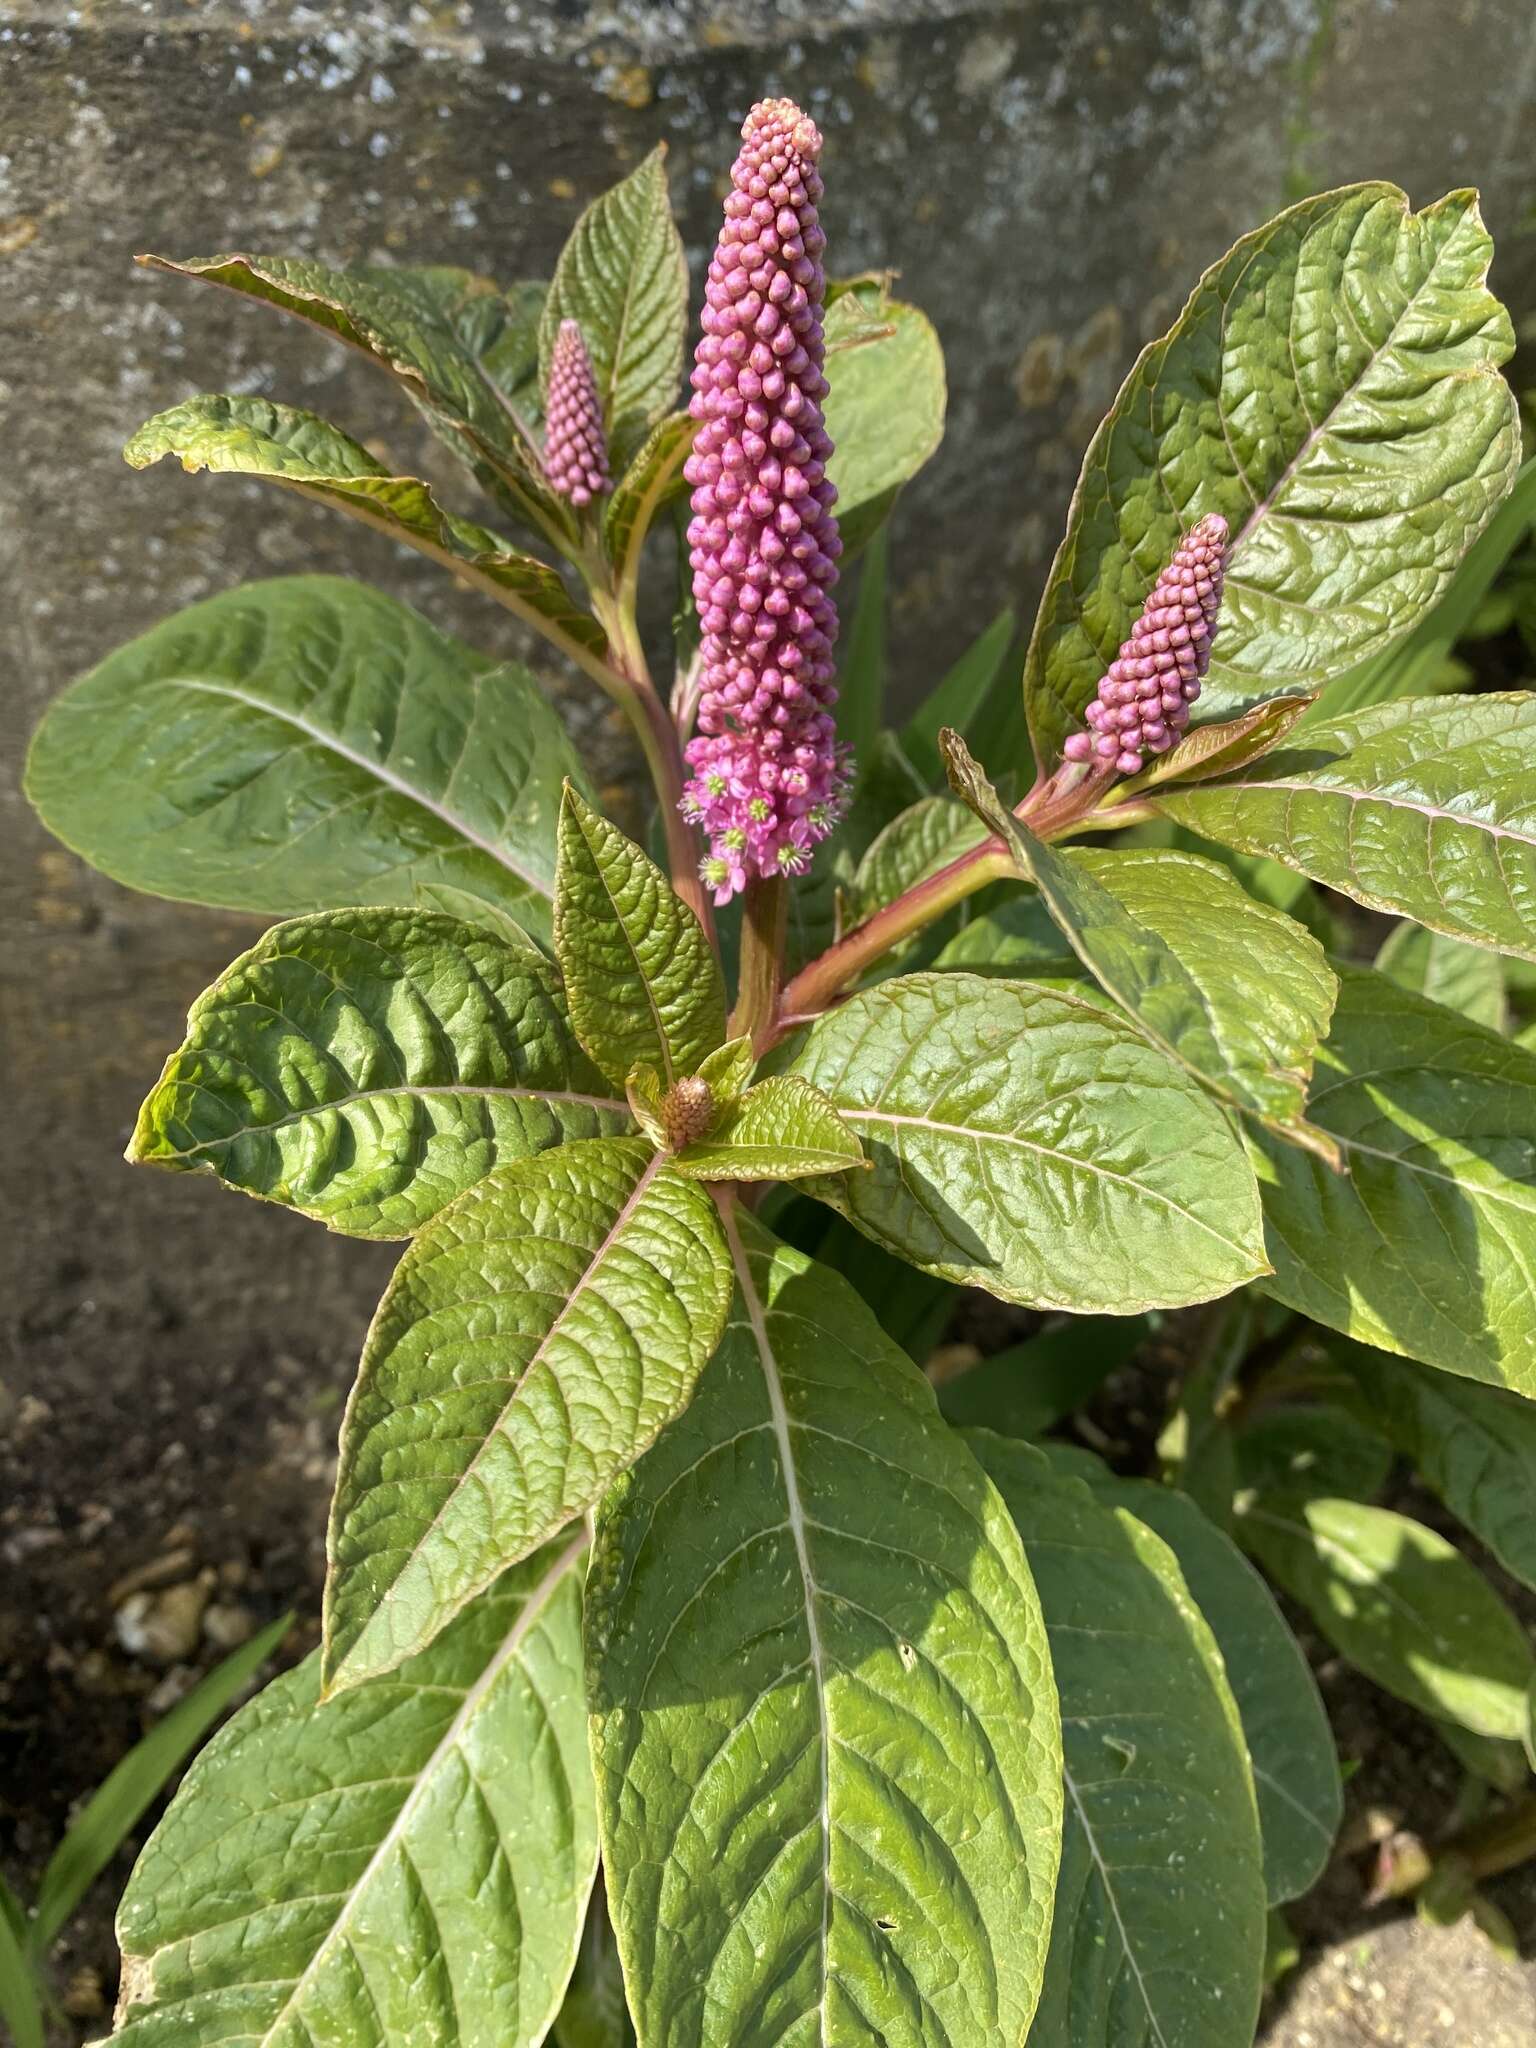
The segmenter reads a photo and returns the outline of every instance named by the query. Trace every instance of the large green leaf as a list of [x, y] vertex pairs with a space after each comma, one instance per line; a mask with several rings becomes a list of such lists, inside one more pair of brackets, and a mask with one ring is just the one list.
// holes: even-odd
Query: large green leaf
[[[834, 448], [828, 471], [839, 492], [836, 510], [846, 546], [856, 550], [878, 528], [898, 490], [934, 454], [943, 436], [947, 395], [943, 352], [933, 326], [919, 309], [886, 296], [882, 289], [865, 304], [865, 292], [846, 292], [829, 307], [825, 325], [827, 352], [825, 372], [830, 389], [825, 404], [826, 423]], [[863, 331], [871, 336], [857, 345], [842, 346]]]
[[597, 1852], [581, 1684], [578, 1537], [551, 1547], [505, 1574], [429, 1650], [389, 1677], [322, 1704], [318, 1654], [268, 1687], [203, 1751], [139, 1861], [119, 1912], [125, 2048], [188, 2048], [203, 2042], [305, 2048], [322, 2041], [372, 2048], [427, 2041], [462, 2048], [535, 2048], [557, 2009], [576, 1951]]
[[[1303, 1653], [1265, 1584], [1237, 1547], [1184, 1492], [1146, 1482], [1117, 1480], [1105, 1465], [1082, 1456], [1064, 1468], [1086, 1478], [1101, 1499], [1128, 1511], [1162, 1538], [1174, 1555], [1189, 1591], [1215, 1639], [1240, 1716], [1256, 1791], [1267, 1901], [1271, 1906], [1302, 1895], [1315, 1883], [1328, 1862], [1342, 1815], [1342, 1789], [1335, 1746], [1322, 1702]], [[1061, 1470], [1061, 1452], [1048, 1444], [1045, 1452]]]
[[1038, 1605], [1017, 1537], [993, 1488], [937, 1414], [930, 1389], [845, 1283], [744, 1218], [731, 1228], [740, 1287], [730, 1329], [691, 1406], [603, 1504], [589, 1585], [588, 1652], [595, 1760], [610, 1899], [641, 2048], [963, 2047], [1024, 2040], [1040, 1985], [1061, 1821], [1059, 1726]]
[[1335, 1329], [1446, 1369], [1536, 1396], [1536, 1055], [1367, 970], [1340, 968], [1341, 994], [1331, 1033], [1319, 1057], [1308, 1113], [1339, 1145], [1347, 1170], [1343, 1175], [1259, 1130], [1251, 1137], [1274, 1275], [1264, 1284], [1279, 1299]]
[[1102, 1503], [1077, 1479], [1058, 1476], [1041, 1452], [978, 1430], [967, 1439], [1009, 1504], [1039, 1588], [1062, 1710], [1066, 1817], [1049, 1964], [1030, 2048], [1251, 2048], [1260, 1997], [1265, 1939], [1265, 1898], [1254, 1790], [1243, 1732], [1218, 1648], [1166, 1543], [1131, 1513]]
[[163, 896], [282, 916], [361, 903], [414, 905], [422, 883], [449, 883], [548, 933], [561, 780], [582, 774], [560, 722], [524, 669], [493, 665], [384, 595], [340, 579], [301, 576], [245, 586], [177, 614], [115, 652], [56, 701], [32, 743], [25, 786], [47, 825], [65, 843], [119, 882]]
[[188, 1034], [141, 1110], [128, 1156], [136, 1162], [215, 1173], [226, 1184], [303, 1211], [338, 1230], [365, 1237], [405, 1237], [493, 1168], [570, 1140], [617, 1134], [630, 1126], [629, 1110], [582, 1054], [570, 1031], [557, 973], [539, 954], [506, 946], [489, 933], [436, 914], [364, 910], [329, 913], [275, 927], [198, 999], [188, 1019]]
[[1372, 908], [1407, 916], [1445, 935], [1536, 959], [1536, 694], [1506, 693], [1465, 698], [1406, 699], [1309, 727], [1241, 779], [1159, 792], [1154, 800], [1164, 813], [1210, 839], [1283, 862]]
[[963, 805], [948, 796], [926, 796], [896, 817], [877, 835], [860, 860], [844, 899], [842, 921], [849, 929], [883, 905], [983, 842], [987, 832]]
[[905, 976], [853, 997], [816, 1023], [781, 1059], [823, 1091], [862, 1138], [873, 1169], [815, 1185], [815, 1192], [888, 1249], [931, 1272], [1033, 1305], [1123, 1314], [1212, 1298], [1265, 1271], [1256, 1191], [1224, 1112], [1128, 1022], [1070, 993], [956, 973]]
[[622, 1085], [638, 1064], [655, 1067], [665, 1085], [694, 1071], [726, 1038], [726, 998], [719, 963], [696, 917], [648, 855], [571, 789], [560, 812], [555, 937], [573, 1024], [579, 1039], [602, 1071]]
[[598, 197], [580, 216], [560, 256], [545, 304], [540, 336], [541, 373], [546, 385], [555, 335], [563, 319], [577, 320], [592, 363], [610, 445], [621, 468], [661, 417], [675, 404], [682, 380], [687, 319], [687, 274], [683, 246], [670, 211], [663, 144], [652, 151], [632, 174]]
[[1242, 1540], [1287, 1593], [1305, 1607], [1339, 1652], [1374, 1682], [1430, 1715], [1490, 1738], [1521, 1741], [1530, 1735], [1530, 1689], [1536, 1681], [1536, 1658], [1521, 1624], [1479, 1571], [1439, 1534], [1393, 1511], [1344, 1499], [1261, 1496], [1242, 1511], [1236, 1524]]
[[1498, 954], [1404, 920], [1383, 942], [1373, 965], [1399, 984], [1496, 1031], [1503, 1031], [1508, 1016], [1502, 958]]
[[1001, 838], [1022, 877], [1032, 880], [1073, 950], [1101, 985], [1143, 1028], [1155, 1044], [1231, 1103], [1281, 1127], [1299, 1123], [1318, 1045], [1327, 1030], [1337, 984], [1318, 942], [1296, 922], [1251, 898], [1220, 865], [1171, 850], [1103, 850], [1075, 856], [1057, 852], [1040, 840], [1003, 804], [957, 735], [947, 731], [939, 740], [952, 784], [983, 825]]
[[1536, 1590], [1536, 1405], [1504, 1390], [1477, 1386], [1360, 1344], [1342, 1341], [1329, 1348], [1362, 1390], [1364, 1412], [1412, 1462], [1418, 1477], [1433, 1490], [1514, 1577]]
[[1170, 333], [1144, 350], [1090, 446], [1040, 612], [1026, 667], [1026, 704], [1038, 758], [1052, 765], [1183, 531], [1211, 512], [1224, 514], [1233, 535], [1220, 632], [1197, 718], [1221, 718], [1267, 697], [1313, 690], [1403, 635], [1445, 590], [1461, 556], [1511, 485], [1521, 449], [1516, 404], [1497, 367], [1513, 350], [1511, 322], [1485, 284], [1492, 248], [1471, 192], [1457, 192], [1414, 216], [1396, 187], [1367, 183], [1308, 199], [1243, 239], [1203, 277]]
[[347, 512], [392, 539], [416, 549], [460, 576], [477, 584], [575, 658], [604, 655], [607, 643], [603, 629], [573, 600], [556, 571], [487, 530], [444, 511], [426, 482], [389, 472], [358, 444], [318, 416], [256, 397], [213, 395], [194, 398], [149, 420], [128, 442], [123, 453], [132, 467], [143, 468], [173, 454], [190, 473], [202, 470], [262, 476]]
[[138, 259], [150, 267], [211, 282], [295, 315], [351, 346], [398, 379], [436, 431], [483, 478], [510, 492], [519, 509], [551, 532], [568, 526], [567, 508], [547, 491], [529, 432], [539, 408], [526, 406], [529, 322], [542, 302], [542, 286], [515, 286], [506, 296], [487, 279], [450, 266], [333, 266], [309, 259], [235, 254], [179, 262], [152, 255]]
[[614, 1139], [566, 1146], [494, 1172], [427, 1226], [402, 1258], [373, 1322], [345, 1419], [328, 1543], [325, 1673], [327, 1688], [347, 1687], [386, 1671], [421, 1648], [503, 1569], [588, 1508], [685, 1403], [724, 1326], [733, 1282], [714, 1207], [706, 1192], [670, 1171], [644, 1141]]

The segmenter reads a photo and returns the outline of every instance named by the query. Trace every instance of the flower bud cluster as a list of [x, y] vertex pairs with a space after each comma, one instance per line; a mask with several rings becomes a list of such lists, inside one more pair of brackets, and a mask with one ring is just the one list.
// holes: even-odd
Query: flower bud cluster
[[1149, 596], [1130, 634], [1103, 678], [1084, 715], [1091, 732], [1072, 734], [1062, 748], [1068, 761], [1094, 763], [1101, 771], [1130, 775], [1142, 770], [1145, 753], [1160, 754], [1172, 747], [1184, 730], [1208, 668], [1223, 590], [1228, 528], [1223, 516], [1212, 513], [1185, 535]]
[[561, 321], [551, 354], [546, 405], [545, 473], [552, 488], [580, 510], [611, 489], [602, 409], [592, 366], [578, 323], [571, 318]]
[[710, 839], [703, 872], [721, 904], [755, 878], [801, 872], [839, 814], [848, 771], [831, 716], [837, 619], [832, 594], [841, 546], [832, 509], [837, 493], [826, 472], [832, 448], [823, 419], [824, 234], [818, 222], [820, 133], [791, 101], [757, 104], [745, 122], [717, 248], [709, 269], [689, 407], [698, 429], [684, 474], [693, 491], [688, 543], [702, 637], [698, 730], [685, 751], [691, 774], [683, 809]]

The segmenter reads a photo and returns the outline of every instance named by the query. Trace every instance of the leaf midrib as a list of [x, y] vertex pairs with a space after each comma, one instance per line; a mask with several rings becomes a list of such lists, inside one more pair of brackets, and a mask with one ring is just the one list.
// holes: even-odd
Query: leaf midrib
[[[401, 1842], [420, 1803], [431, 1788], [436, 1772], [453, 1750], [459, 1747], [469, 1726], [553, 1597], [564, 1577], [585, 1549], [589, 1537], [584, 1527], [563, 1549], [531, 1592], [503, 1642], [467, 1691], [449, 1726], [416, 1776], [411, 1790], [354, 1884], [336, 1896], [346, 1900], [290, 1989], [281, 2007], [260, 2034], [249, 2037], [259, 2048], [269, 2048], [323, 1959], [329, 1954], [389, 1853]], [[152, 1985], [156, 1951], [145, 1959]]]
[[303, 734], [306, 738], [407, 799], [451, 829], [457, 836], [487, 854], [534, 894], [547, 900], [552, 892], [547, 881], [519, 865], [503, 848], [473, 831], [467, 823], [380, 763], [348, 746], [339, 737], [314, 724], [297, 713], [230, 686], [180, 676], [171, 680], [171, 687], [233, 701]]
[[[302, 1105], [276, 1120], [262, 1124], [244, 1123], [226, 1137], [207, 1139], [187, 1148], [162, 1150], [155, 1155], [158, 1160], [192, 1158], [231, 1144], [245, 1137], [269, 1134], [322, 1115], [377, 1101], [385, 1097], [525, 1100], [588, 1107], [599, 1113], [612, 1112], [630, 1117], [628, 1102], [566, 1090], [454, 1084], [422, 1085], [402, 1082], [359, 1091], [339, 1098]], [[177, 1079], [170, 1085], [195, 1087], [200, 1093], [211, 1093], [206, 1087]]]

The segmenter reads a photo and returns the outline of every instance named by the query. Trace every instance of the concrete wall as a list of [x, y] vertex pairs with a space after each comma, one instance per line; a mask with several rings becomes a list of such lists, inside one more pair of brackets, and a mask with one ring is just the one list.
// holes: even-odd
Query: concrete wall
[[12, 1397], [45, 1397], [84, 1462], [104, 1430], [138, 1425], [151, 1389], [189, 1412], [225, 1379], [230, 1356], [296, 1358], [329, 1380], [343, 1374], [391, 1257], [198, 1183], [129, 1172], [119, 1159], [131, 1117], [195, 994], [250, 936], [249, 922], [133, 898], [91, 874], [42, 836], [14, 789], [24, 737], [51, 695], [120, 640], [181, 605], [245, 578], [317, 566], [371, 575], [486, 645], [512, 645], [506, 621], [364, 532], [254, 484], [127, 471], [117, 450], [141, 418], [195, 389], [259, 391], [314, 407], [412, 463], [421, 438], [377, 374], [261, 309], [130, 265], [136, 249], [196, 255], [227, 247], [458, 262], [506, 277], [545, 273], [582, 203], [664, 137], [692, 257], [702, 260], [736, 123], [765, 89], [803, 99], [826, 129], [827, 223], [838, 270], [891, 263], [942, 331], [952, 376], [951, 437], [904, 506], [896, 561], [901, 645], [915, 685], [1004, 599], [1031, 609], [1086, 438], [1141, 341], [1167, 320], [1202, 265], [1291, 196], [1365, 175], [1398, 179], [1420, 203], [1461, 182], [1480, 183], [1502, 250], [1497, 280], [1519, 311], [1536, 302], [1530, 143], [1536, 106], [1536, 16], [1529, 0], [1044, 0], [1014, 6], [915, 0], [524, 0], [523, 6], [334, 7], [159, 3], [0, 6], [0, 961], [5, 1104], [0, 1222], [0, 1376]]

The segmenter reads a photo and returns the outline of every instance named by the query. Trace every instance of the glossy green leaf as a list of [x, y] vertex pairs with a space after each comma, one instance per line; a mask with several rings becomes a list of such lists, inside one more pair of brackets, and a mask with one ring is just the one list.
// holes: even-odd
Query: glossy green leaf
[[1004, 1495], [1022, 1536], [1044, 1611], [1062, 1710], [1066, 1816], [1049, 1963], [1031, 2043], [1046, 2048], [1138, 2048], [1162, 2042], [1184, 2048], [1251, 2048], [1260, 1997], [1265, 1939], [1265, 1899], [1254, 1788], [1241, 1726], [1218, 1647], [1166, 1542], [1132, 1514], [1104, 1503], [1077, 1479], [1060, 1477], [1035, 1449], [978, 1431], [966, 1439]]
[[1405, 916], [1447, 935], [1536, 960], [1536, 694], [1506, 693], [1467, 698], [1403, 700], [1311, 727], [1242, 779], [1159, 793], [1158, 808], [1192, 829], [1245, 852], [1276, 858], [1367, 906]]
[[770, 1076], [747, 1091], [738, 1104], [724, 1112], [708, 1136], [681, 1150], [671, 1162], [678, 1173], [699, 1181], [785, 1181], [864, 1168], [864, 1155], [858, 1137], [817, 1090], [796, 1076]]
[[1385, 939], [1373, 963], [1377, 970], [1403, 986], [1500, 1033], [1508, 1017], [1502, 961], [1497, 954], [1405, 921]]
[[1429, 1715], [1496, 1739], [1524, 1740], [1530, 1725], [1529, 1689], [1536, 1678], [1536, 1658], [1519, 1622], [1476, 1568], [1439, 1534], [1393, 1511], [1342, 1499], [1263, 1496], [1245, 1508], [1237, 1523], [1242, 1542], [1287, 1593], [1305, 1607], [1341, 1655], [1383, 1688]]
[[398, 380], [441, 438], [482, 475], [490, 464], [499, 485], [510, 490], [520, 508], [549, 531], [568, 525], [566, 510], [547, 490], [529, 432], [537, 413], [521, 404], [527, 377], [527, 324], [539, 286], [515, 286], [505, 297], [491, 281], [449, 266], [361, 266], [341, 268], [306, 259], [236, 254], [179, 262], [152, 255], [138, 259], [151, 268], [214, 283], [295, 315], [354, 348]]
[[560, 811], [555, 940], [575, 1033], [600, 1069], [621, 1085], [638, 1064], [653, 1064], [667, 1085], [679, 1076], [690, 1075], [726, 1038], [726, 999], [719, 963], [696, 917], [675, 893], [663, 872], [631, 841], [570, 788]]
[[272, 929], [193, 1005], [186, 1037], [141, 1111], [128, 1154], [132, 1162], [214, 1173], [229, 1186], [290, 1206], [351, 1235], [406, 1237], [491, 1169], [571, 1140], [616, 1134], [630, 1128], [629, 1110], [582, 1054], [570, 1031], [558, 975], [539, 954], [509, 948], [486, 932], [428, 912], [344, 911], [301, 920]]
[[858, 587], [838, 661], [838, 730], [841, 741], [852, 748], [857, 769], [868, 768], [882, 732], [888, 677], [888, 538], [883, 529], [872, 537], [860, 566]]
[[1236, 1476], [1238, 1485], [1266, 1493], [1313, 1494], [1369, 1501], [1383, 1489], [1393, 1465], [1393, 1449], [1378, 1430], [1330, 1400], [1262, 1410], [1235, 1433]]
[[616, 486], [603, 515], [603, 542], [622, 601], [634, 604], [644, 543], [659, 510], [683, 487], [682, 470], [692, 447], [695, 425], [686, 412], [668, 413], [649, 435]]
[[1221, 624], [1197, 719], [1222, 719], [1262, 699], [1311, 691], [1399, 638], [1444, 592], [1463, 553], [1509, 489], [1520, 456], [1517, 408], [1497, 369], [1514, 347], [1510, 319], [1485, 286], [1492, 249], [1471, 192], [1456, 192], [1414, 216], [1395, 186], [1368, 183], [1309, 198], [1243, 239], [1203, 277], [1171, 331], [1143, 352], [1088, 450], [1063, 541], [1048, 582], [1026, 668], [1025, 699], [1038, 757], [1053, 765], [1181, 534], [1207, 513], [1224, 514], [1233, 535]]
[[740, 1287], [729, 1333], [688, 1410], [603, 1504], [589, 1585], [588, 1662], [605, 1868], [632, 2007], [642, 2048], [767, 2048], [789, 2042], [965, 2048], [1024, 2039], [1040, 1985], [1061, 1821], [1059, 1729], [1039, 1609], [1017, 1537], [995, 1491], [937, 1414], [930, 1389], [845, 1283], [743, 1217], [732, 1226]]
[[1256, 1191], [1224, 1112], [1127, 1022], [1076, 996], [959, 973], [909, 975], [852, 997], [817, 1022], [780, 1060], [821, 1089], [860, 1136], [873, 1169], [816, 1184], [814, 1191], [878, 1242], [927, 1271], [1032, 1305], [1119, 1314], [1212, 1298], [1264, 1271]]
[[1340, 968], [1341, 993], [1331, 1033], [1319, 1057], [1308, 1115], [1337, 1141], [1348, 1169], [1343, 1175], [1261, 1131], [1251, 1133], [1273, 1273], [1267, 1291], [1331, 1328], [1457, 1373], [1536, 1395], [1536, 1111], [1536, 1056], [1369, 971]]
[[[887, 514], [895, 494], [934, 454], [943, 436], [947, 395], [943, 352], [933, 326], [919, 309], [879, 293], [870, 307], [862, 303], [862, 294], [846, 293], [830, 306], [825, 321], [827, 397], [824, 412], [834, 451], [828, 470], [838, 492], [836, 513], [847, 549], [862, 547]], [[856, 347], [840, 347], [844, 337], [869, 323], [870, 315], [889, 332]]]
[[1310, 697], [1274, 698], [1223, 722], [1196, 726], [1164, 754], [1155, 757], [1142, 772], [1114, 784], [1103, 807], [1109, 815], [1119, 803], [1132, 801], [1162, 784], [1203, 782], [1244, 769], [1281, 743], [1315, 700]]
[[598, 197], [580, 216], [559, 258], [546, 302], [540, 336], [541, 375], [546, 385], [554, 339], [562, 319], [577, 320], [593, 367], [610, 448], [621, 465], [641, 445], [650, 429], [676, 402], [683, 376], [688, 286], [683, 246], [672, 217], [665, 168], [665, 146], [654, 149], [632, 174]]
[[1536, 524], [1536, 461], [1523, 464], [1511, 491], [1462, 560], [1443, 596], [1403, 640], [1329, 684], [1309, 720], [1310, 724], [1392, 699], [1432, 692], [1458, 641], [1474, 626], [1479, 609], [1498, 576]]
[[1016, 631], [1015, 614], [1004, 609], [978, 637], [926, 697], [904, 726], [901, 737], [904, 749], [918, 771], [931, 781], [942, 780], [943, 767], [938, 748], [938, 733], [950, 726], [965, 735], [987, 700], [1003, 666]]
[[725, 1105], [734, 1103], [748, 1086], [755, 1066], [755, 1058], [751, 1036], [741, 1036], [728, 1041], [709, 1054], [700, 1063], [697, 1075], [708, 1083], [717, 1104]]
[[212, 395], [192, 399], [147, 421], [123, 450], [131, 466], [143, 469], [171, 454], [187, 469], [261, 476], [348, 512], [393, 540], [415, 548], [455, 574], [482, 587], [569, 654], [602, 656], [608, 643], [600, 625], [572, 599], [556, 570], [485, 529], [444, 511], [429, 485], [415, 477], [391, 474], [355, 441], [314, 415], [256, 397]]
[[1416, 1473], [1514, 1577], [1536, 1590], [1536, 1405], [1501, 1389], [1477, 1386], [1360, 1344], [1337, 1342], [1330, 1352], [1359, 1386], [1367, 1414], [1413, 1463]]
[[123, 1757], [76, 1814], [43, 1873], [27, 1935], [32, 1956], [43, 1959], [93, 1883], [122, 1846], [125, 1839], [213, 1725], [248, 1686], [287, 1634], [294, 1618], [290, 1612], [237, 1647], [189, 1691]]
[[1173, 851], [1102, 849], [1070, 856], [1045, 845], [1003, 804], [956, 733], [946, 732], [940, 743], [952, 785], [985, 826], [1001, 837], [1022, 877], [1033, 881], [1073, 950], [1106, 991], [1140, 1024], [1153, 1042], [1229, 1102], [1280, 1126], [1299, 1122], [1316, 1053], [1332, 1012], [1337, 984], [1317, 941], [1298, 924], [1252, 899], [1220, 865]]
[[943, 1380], [937, 1388], [940, 1410], [954, 1426], [985, 1426], [1005, 1436], [1033, 1438], [1086, 1404], [1109, 1376], [1126, 1365], [1147, 1337], [1150, 1328], [1145, 1317], [1072, 1317], [1060, 1328], [1048, 1330], [994, 1354], [955, 1377]]
[[405, 1253], [375, 1316], [345, 1418], [328, 1542], [324, 1664], [327, 1689], [350, 1688], [422, 1649], [498, 1572], [590, 1507], [686, 1402], [721, 1333], [730, 1299], [732, 1273], [709, 1195], [669, 1170], [644, 1140], [596, 1140], [560, 1148], [493, 1173], [428, 1225]]
[[215, 2041], [259, 2048], [309, 2048], [322, 2041], [372, 2048], [427, 2041], [462, 2048], [534, 2048], [544, 2037], [572, 1967], [597, 1856], [581, 1679], [579, 1537], [565, 1539], [503, 1575], [429, 1650], [389, 1677], [322, 1703], [318, 1653], [270, 1685], [202, 1752], [138, 1862], [117, 1918], [124, 1963], [121, 2029], [123, 2048], [186, 2048]]
[[551, 2034], [556, 2048], [635, 2048], [636, 2037], [625, 1999], [621, 1967], [601, 1876], [594, 1891], [572, 1978]]
[[1058, 925], [1035, 888], [1022, 888], [979, 915], [972, 917], [945, 945], [934, 962], [938, 969], [964, 969], [973, 973], [1050, 984], [1069, 982], [1085, 987], [1092, 986]]
[[987, 832], [964, 806], [947, 796], [926, 796], [896, 817], [878, 834], [860, 860], [845, 896], [843, 923], [849, 929], [915, 884], [982, 843]]
[[521, 667], [495, 666], [387, 597], [340, 579], [302, 576], [249, 585], [188, 608], [115, 652], [55, 702], [32, 744], [25, 786], [47, 825], [60, 839], [114, 879], [150, 893], [282, 917], [361, 903], [414, 905], [423, 883], [447, 882], [546, 932], [555, 866], [555, 827], [562, 779], [581, 772], [558, 718]]
[[[1102, 1463], [1085, 1471], [1086, 1460], [1076, 1459], [1068, 1469], [1085, 1477], [1103, 1501], [1125, 1509], [1161, 1537], [1172, 1551], [1191, 1595], [1216, 1641], [1239, 1714], [1250, 1759], [1259, 1815], [1266, 1897], [1271, 1906], [1302, 1895], [1317, 1881], [1329, 1860], [1342, 1816], [1342, 1787], [1332, 1733], [1307, 1661], [1265, 1584], [1232, 1541], [1184, 1492], [1146, 1482], [1117, 1480]], [[1059, 1465], [1058, 1447], [1046, 1446], [1046, 1453]]]

